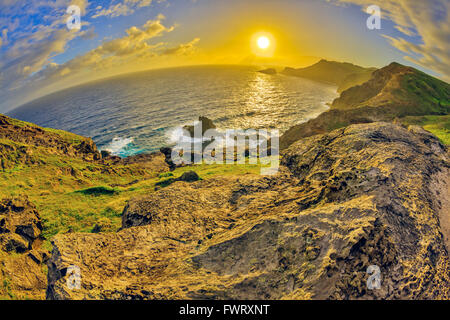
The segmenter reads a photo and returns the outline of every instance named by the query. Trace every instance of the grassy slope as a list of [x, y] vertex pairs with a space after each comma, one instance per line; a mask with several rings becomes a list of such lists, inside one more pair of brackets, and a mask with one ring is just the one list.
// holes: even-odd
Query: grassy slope
[[393, 63], [374, 72], [370, 80], [360, 85], [351, 88], [341, 93], [340, 97], [334, 101], [330, 110], [307, 122], [293, 127], [286, 132], [281, 138], [281, 148], [285, 149], [291, 144], [301, 138], [334, 130], [351, 124], [378, 121], [397, 121], [404, 124], [418, 124], [434, 134], [446, 144], [448, 144], [448, 120], [446, 116], [450, 114], [450, 88], [449, 84], [413, 68], [404, 66], [397, 63]]
[[[44, 230], [44, 236], [48, 239], [60, 232], [66, 232], [70, 230], [80, 232], [90, 232], [96, 224], [101, 225], [104, 231], [116, 231], [120, 226], [122, 212], [127, 200], [134, 196], [145, 195], [154, 192], [155, 185], [173, 177], [177, 178], [189, 170], [195, 170], [201, 178], [206, 179], [215, 175], [253, 173], [259, 170], [259, 165], [238, 165], [234, 166], [216, 165], [199, 165], [191, 167], [179, 168], [171, 173], [158, 173], [148, 172], [141, 174], [132, 171], [126, 166], [115, 167], [115, 173], [105, 172], [103, 165], [66, 157], [41, 154], [39, 158], [46, 164], [37, 166], [24, 166], [19, 164], [13, 168], [3, 171], [0, 177], [0, 187], [2, 198], [26, 195], [36, 206], [43, 220]], [[120, 187], [113, 185], [126, 185], [136, 180], [140, 181], [128, 186]]]
[[[6, 153], [0, 155], [7, 165], [3, 169], [0, 165], [0, 198], [27, 196], [30, 201], [35, 204], [43, 222], [43, 232], [44, 240], [41, 247], [45, 250], [51, 250], [50, 239], [56, 234], [70, 231], [79, 232], [93, 232], [94, 226], [99, 225], [103, 232], [114, 232], [121, 227], [121, 215], [127, 201], [133, 197], [147, 195], [155, 192], [155, 186], [164, 187], [166, 181], [172, 178], [177, 178], [187, 171], [193, 170], [197, 172], [201, 179], [207, 179], [218, 175], [259, 173], [260, 165], [210, 165], [202, 164], [189, 167], [179, 168], [172, 172], [158, 172], [149, 170], [141, 164], [114, 165], [104, 164], [98, 161], [86, 161], [80, 158], [53, 153], [44, 147], [31, 145], [6, 139], [0, 139], [0, 149], [8, 147]], [[7, 275], [8, 271], [3, 270], [2, 261], [16, 262], [23, 259], [23, 255], [7, 253], [0, 251], [0, 299], [21, 299], [30, 298], [34, 299], [43, 297], [29, 296], [18, 290], [7, 276], [1, 277], [2, 273]], [[48, 133], [57, 134], [62, 140], [77, 144], [87, 139], [64, 131], [49, 129], [43, 129]], [[13, 119], [7, 119], [20, 127], [30, 126], [36, 128], [37, 126]], [[42, 271], [46, 275], [45, 266]]]
[[424, 116], [411, 116], [405, 117], [400, 120], [402, 124], [409, 125], [420, 125], [426, 130], [432, 133], [439, 138], [442, 143], [446, 145], [450, 145], [450, 115], [437, 116], [435, 115], [428, 115]]

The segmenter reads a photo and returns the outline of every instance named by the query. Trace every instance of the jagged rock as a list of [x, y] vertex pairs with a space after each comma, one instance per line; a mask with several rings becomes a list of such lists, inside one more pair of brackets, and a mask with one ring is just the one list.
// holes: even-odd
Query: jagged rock
[[10, 298], [18, 298], [43, 299], [45, 290], [47, 283], [42, 268], [48, 257], [44, 250], [40, 248], [42, 227], [39, 215], [34, 205], [29, 202], [26, 198], [22, 199], [5, 199], [0, 201], [0, 283], [4, 284], [7, 283], [10, 291], [8, 294], [13, 294]]
[[183, 173], [176, 181], [190, 182], [194, 182], [200, 180], [200, 178], [196, 172], [194, 171], [190, 171]]
[[176, 169], [177, 167], [177, 166], [172, 160], [172, 148], [164, 147], [165, 148], [161, 148], [160, 151], [165, 157], [165, 161], [168, 165], [170, 170], [172, 171]]
[[[210, 118], [200, 116], [197, 125], [201, 125], [202, 130], [201, 131], [201, 132], [203, 136], [205, 132], [211, 129], [216, 129], [216, 127], [212, 120], [208, 119]], [[184, 129], [188, 131], [190, 135], [190, 137], [194, 137], [196, 125], [192, 126], [185, 126]]]
[[[445, 228], [440, 224], [449, 222], [449, 204], [440, 198], [449, 198], [450, 167], [447, 150], [435, 137], [419, 128], [412, 127], [408, 129], [387, 122], [355, 125], [298, 141], [285, 152], [279, 174], [272, 176], [245, 175], [221, 177], [189, 183], [178, 182], [150, 196], [130, 201], [124, 214], [123, 227], [117, 234], [58, 234], [53, 241], [53, 250], [49, 265], [47, 298], [52, 299], [311, 299], [412, 299], [449, 298], [449, 257], [445, 242]], [[75, 265], [81, 270], [81, 289], [68, 290], [66, 268]], [[381, 269], [381, 289], [371, 291], [366, 284], [369, 276], [366, 271], [373, 264]]]
[[26, 199], [5, 199], [0, 201], [0, 243], [3, 244], [5, 251], [10, 251], [23, 252], [31, 248], [34, 241], [39, 238], [42, 230], [42, 227], [39, 215], [34, 205], [33, 205]]
[[111, 157], [111, 153], [109, 151], [105, 150], [101, 150], [101, 157], [102, 159]]

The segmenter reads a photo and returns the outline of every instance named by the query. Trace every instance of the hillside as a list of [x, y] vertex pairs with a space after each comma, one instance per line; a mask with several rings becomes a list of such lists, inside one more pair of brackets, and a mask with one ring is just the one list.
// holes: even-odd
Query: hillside
[[[176, 167], [166, 157], [172, 152], [168, 147], [154, 154], [143, 154], [123, 159], [98, 151], [92, 139], [59, 130], [48, 129], [0, 115], [0, 299], [450, 299], [450, 202], [450, 162], [448, 148], [443, 144], [449, 131], [448, 99], [449, 85], [414, 69], [394, 63], [373, 73], [372, 78], [364, 84], [344, 91], [329, 111], [306, 123], [292, 128], [282, 138], [281, 167], [274, 176], [260, 176], [260, 165], [199, 165]], [[383, 282], [381, 290], [369, 290], [367, 268], [374, 265], [381, 269]], [[78, 266], [81, 272], [81, 288], [73, 290], [67, 286], [69, 266]], [[213, 125], [206, 117], [203, 122]]]
[[[434, 126], [427, 127], [443, 141], [447, 141], [450, 130], [447, 116], [450, 112], [450, 85], [413, 68], [393, 63], [374, 72], [369, 81], [346, 90], [333, 102], [330, 110], [311, 120], [306, 123], [295, 126], [288, 130], [281, 138], [281, 147], [286, 148], [300, 138], [323, 133], [355, 123], [365, 123], [377, 121], [397, 121], [405, 124], [420, 123], [420, 118], [415, 121], [412, 117], [434, 116]], [[432, 124], [428, 121], [428, 125]]]
[[[51, 253], [50, 241], [56, 234], [71, 232], [114, 232], [120, 229], [123, 209], [130, 198], [153, 193], [158, 185], [166, 185], [167, 180], [180, 178], [189, 168], [180, 168], [171, 172], [163, 154], [142, 155], [122, 159], [100, 154], [91, 139], [63, 131], [44, 128], [25, 122], [0, 115], [0, 299], [44, 299], [47, 286], [47, 261]], [[206, 166], [198, 169], [198, 173], [207, 177], [212, 177], [217, 174], [229, 174], [220, 166]], [[257, 172], [258, 166], [241, 166], [233, 169], [238, 173]], [[20, 231], [31, 229], [32, 233]], [[33, 221], [34, 228], [28, 221]]]
[[334, 84], [334, 85], [338, 86], [338, 91], [339, 93], [351, 87], [365, 82], [370, 79], [371, 75], [377, 68], [364, 68], [353, 64], [330, 61], [322, 59], [322, 60], [311, 66], [304, 68], [297, 69], [289, 68], [285, 68], [282, 72], [282, 74], [310, 79], [316, 81]]
[[[387, 123], [354, 125], [325, 134], [303, 139], [295, 143], [283, 154], [281, 171], [274, 176], [246, 175], [235, 174], [190, 183], [177, 182], [150, 195], [131, 199], [123, 212], [121, 231], [105, 234], [74, 233], [58, 234], [52, 241], [54, 247], [49, 265], [47, 298], [52, 299], [446, 299], [450, 298], [448, 244], [449, 208], [445, 200], [449, 198], [450, 166], [447, 150], [434, 136], [418, 127], [405, 128]], [[369, 290], [366, 284], [368, 277], [366, 270], [371, 264], [381, 268], [383, 283], [381, 290]], [[68, 290], [66, 270], [69, 265], [79, 266], [83, 285], [79, 290]]]

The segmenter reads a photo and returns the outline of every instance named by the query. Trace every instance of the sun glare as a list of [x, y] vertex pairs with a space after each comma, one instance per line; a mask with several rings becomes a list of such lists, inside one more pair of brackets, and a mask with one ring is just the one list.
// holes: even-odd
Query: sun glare
[[262, 36], [258, 38], [258, 47], [262, 49], [267, 49], [270, 45], [270, 41], [266, 36]]
[[253, 35], [251, 39], [251, 45], [252, 51], [256, 56], [261, 57], [269, 58], [273, 57], [276, 49], [276, 42], [275, 38], [271, 33], [267, 32], [260, 32]]

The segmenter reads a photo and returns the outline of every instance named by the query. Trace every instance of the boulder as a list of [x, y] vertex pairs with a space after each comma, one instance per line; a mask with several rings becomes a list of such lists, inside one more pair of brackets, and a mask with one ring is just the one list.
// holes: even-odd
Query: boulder
[[200, 180], [200, 178], [196, 172], [194, 171], [190, 171], [183, 173], [176, 181], [190, 182], [194, 182]]
[[42, 231], [42, 227], [39, 215], [34, 205], [29, 202], [28, 199], [17, 199], [4, 199], [0, 201], [0, 243], [2, 243], [4, 250], [9, 252], [10, 251], [23, 252], [32, 248], [33, 242], [38, 239]]
[[211, 129], [216, 129], [216, 127], [212, 120], [206, 117], [200, 116], [197, 124], [192, 126], [185, 126], [183, 129], [189, 132], [190, 136], [190, 137], [194, 137], [195, 131], [196, 126], [202, 125], [201, 126], [202, 130], [201, 131], [203, 136], [205, 132]]
[[[18, 299], [43, 299], [45, 296], [45, 290], [47, 286], [46, 275], [43, 270], [43, 264], [48, 260], [48, 255], [41, 247], [41, 237], [42, 227], [39, 215], [34, 205], [29, 202], [27, 198], [0, 199], [0, 281], [3, 285], [0, 289], [0, 296]], [[7, 290], [5, 291], [5, 283], [7, 283]]]

